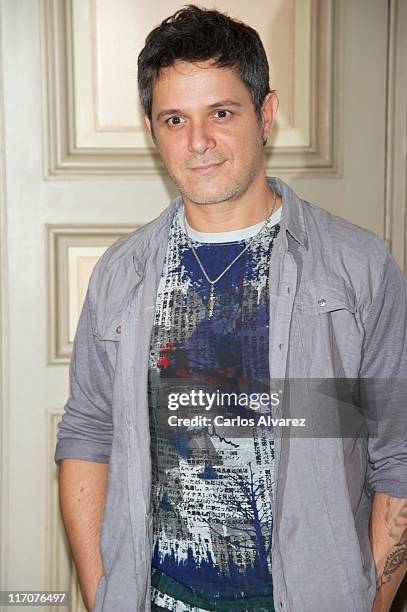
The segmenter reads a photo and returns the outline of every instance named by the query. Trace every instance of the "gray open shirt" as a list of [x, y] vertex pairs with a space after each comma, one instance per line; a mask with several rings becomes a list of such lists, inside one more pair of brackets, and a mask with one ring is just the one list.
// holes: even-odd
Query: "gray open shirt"
[[[178, 197], [154, 220], [112, 245], [97, 263], [92, 275], [76, 334], [70, 369], [70, 394], [59, 429], [55, 461], [70, 458], [109, 463], [109, 477], [100, 544], [105, 573], [98, 583], [95, 612], [150, 612], [150, 592], [152, 541], [150, 433], [147, 394], [149, 349], [158, 284], [164, 261], [172, 216], [182, 202]], [[283, 198], [281, 228], [273, 248], [270, 264], [270, 378], [273, 389], [293, 381], [336, 380], [407, 380], [407, 283], [399, 267], [377, 236], [299, 198], [283, 180], [271, 177], [269, 183]], [[275, 435], [275, 473], [272, 563], [275, 609], [293, 612], [370, 612], [375, 593], [375, 570], [368, 537], [368, 526], [373, 492], [380, 491], [399, 497], [407, 497], [407, 446], [404, 428], [405, 402], [392, 405], [379, 394], [375, 407], [379, 426], [374, 435], [367, 436], [363, 429], [342, 436], [332, 404], [324, 413], [324, 428], [319, 428], [312, 405], [295, 384], [290, 391], [290, 416], [308, 415], [311, 423], [306, 435]], [[282, 414], [283, 406], [275, 408], [275, 416]]]

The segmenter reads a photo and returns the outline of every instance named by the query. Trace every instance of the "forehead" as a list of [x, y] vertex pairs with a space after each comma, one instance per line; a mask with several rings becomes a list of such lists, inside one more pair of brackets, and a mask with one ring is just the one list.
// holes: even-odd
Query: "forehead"
[[161, 69], [159, 75], [153, 80], [152, 97], [153, 107], [181, 105], [185, 106], [189, 103], [209, 105], [219, 99], [235, 97], [240, 103], [250, 103], [251, 99], [250, 92], [241, 80], [234, 68], [230, 67], [219, 67], [215, 65], [213, 60], [202, 62], [193, 62], [177, 61], [172, 66]]

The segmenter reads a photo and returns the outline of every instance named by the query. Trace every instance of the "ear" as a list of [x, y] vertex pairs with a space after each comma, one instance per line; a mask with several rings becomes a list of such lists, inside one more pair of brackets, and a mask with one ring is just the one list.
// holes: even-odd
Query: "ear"
[[154, 143], [157, 145], [157, 143], [154, 132], [152, 126], [152, 124], [150, 120], [146, 114], [143, 115], [144, 122], [148, 131], [150, 134]]
[[261, 110], [263, 130], [262, 137], [263, 135], [263, 140], [267, 140], [278, 109], [279, 103], [275, 90], [270, 91], [264, 99]]
[[149, 133], [151, 134], [152, 130], [152, 128], [150, 120], [146, 114], [144, 114], [143, 117], [145, 125]]

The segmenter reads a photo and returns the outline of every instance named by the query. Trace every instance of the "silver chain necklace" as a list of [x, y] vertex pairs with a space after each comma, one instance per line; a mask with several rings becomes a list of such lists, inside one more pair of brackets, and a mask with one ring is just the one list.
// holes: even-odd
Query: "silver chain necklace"
[[[243, 254], [260, 234], [266, 226], [272, 215], [273, 215], [277, 197], [276, 191], [274, 191], [273, 206], [271, 212], [258, 232], [253, 236], [250, 239], [243, 249], [222, 272], [216, 279], [212, 280], [208, 277], [207, 273], [202, 264], [198, 256], [187, 231], [186, 231], [188, 243], [206, 279], [210, 285], [210, 291], [208, 301], [208, 317], [210, 320], [213, 314], [216, 299], [217, 299], [214, 293], [214, 286]], [[184, 224], [186, 230], [185, 218], [184, 214]]]

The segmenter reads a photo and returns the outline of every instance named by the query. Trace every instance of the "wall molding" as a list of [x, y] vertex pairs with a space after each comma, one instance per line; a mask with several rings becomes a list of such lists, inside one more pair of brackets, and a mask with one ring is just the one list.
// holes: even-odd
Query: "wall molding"
[[[386, 135], [385, 168], [385, 242], [391, 252], [403, 271], [407, 276], [407, 111], [407, 6], [407, 0], [388, 0], [387, 74]], [[391, 608], [392, 612], [407, 612], [407, 577], [404, 577]]]
[[[9, 408], [8, 362], [9, 346], [8, 303], [8, 265], [7, 246], [8, 242], [7, 219], [7, 175], [6, 168], [5, 139], [4, 80], [2, 48], [0, 44], [0, 332], [1, 336], [0, 343], [0, 431], [1, 447], [0, 458], [1, 462], [0, 473], [0, 555], [1, 561], [0, 566], [0, 583], [3, 589], [8, 589], [9, 549], [9, 524], [8, 520], [9, 514], [8, 510], [9, 506], [9, 418], [8, 414]], [[0, 36], [2, 32], [2, 8], [0, 5]]]
[[[156, 149], [152, 147], [78, 147], [75, 142], [75, 76], [73, 70], [74, 45], [73, 26], [73, 8], [75, 0], [40, 0], [43, 68], [44, 125], [44, 174], [47, 179], [63, 179], [69, 177], [119, 176], [134, 179], [140, 176], [157, 176], [166, 174]], [[341, 3], [330, 0], [310, 0], [311, 26], [310, 105], [310, 143], [306, 146], [266, 146], [266, 166], [268, 172], [277, 173], [283, 177], [312, 176], [342, 176], [342, 91], [341, 28], [342, 14]], [[92, 0], [80, 0], [87, 3]]]
[[388, 29], [387, 87], [386, 132], [385, 202], [385, 242], [402, 269], [407, 275], [407, 116], [407, 41], [406, 37], [407, 23], [407, 2], [403, 0], [389, 0]]

